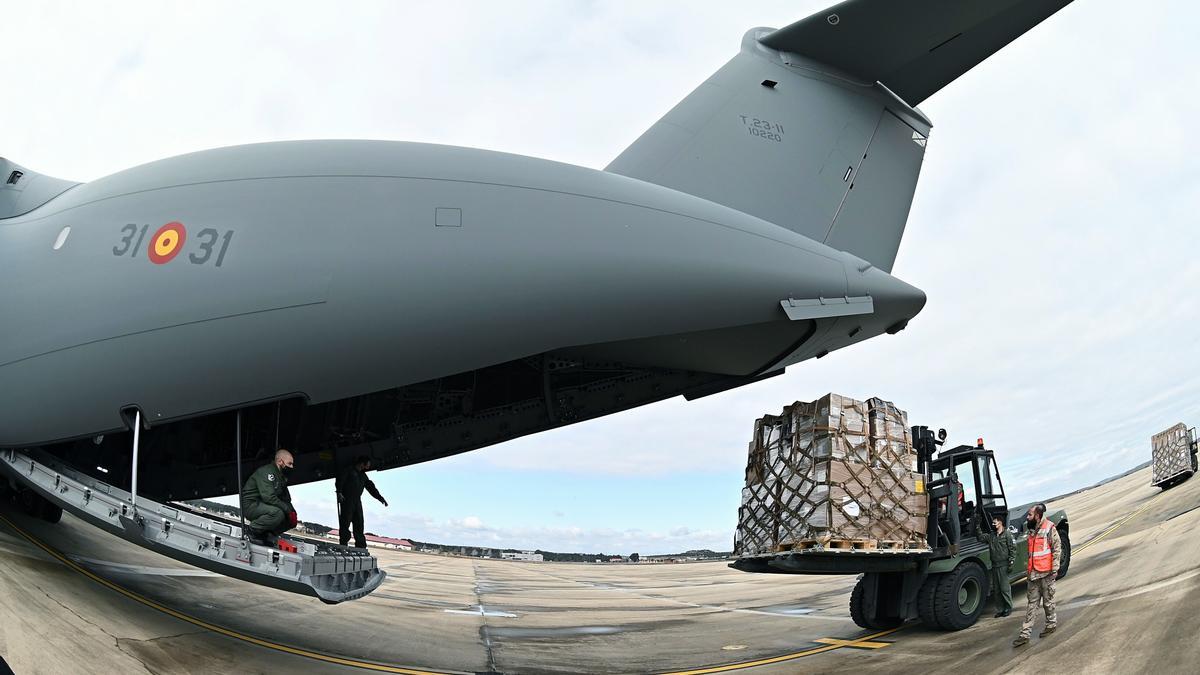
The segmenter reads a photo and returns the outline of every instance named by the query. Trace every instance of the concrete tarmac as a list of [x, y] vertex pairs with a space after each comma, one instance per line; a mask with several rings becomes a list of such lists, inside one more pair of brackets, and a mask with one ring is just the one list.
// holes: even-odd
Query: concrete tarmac
[[1052, 503], [1068, 510], [1075, 553], [1068, 576], [1058, 586], [1059, 631], [1045, 639], [1036, 638], [1024, 648], [1011, 648], [1025, 610], [1024, 584], [1014, 587], [1014, 616], [996, 620], [989, 608], [976, 626], [958, 633], [933, 632], [914, 622], [887, 634], [860, 630], [849, 620], [847, 604], [855, 576], [752, 575], [731, 570], [723, 563], [604, 565], [511, 562], [378, 551], [389, 579], [368, 598], [335, 606], [223, 577], [153, 554], [66, 516], [57, 526], [30, 519], [5, 506], [0, 513], [0, 653], [16, 673], [119, 672], [123, 673], [362, 672], [642, 673], [647, 672], [895, 672], [899, 670], [982, 673], [1070, 670], [1078, 672], [1192, 672], [1200, 659], [1200, 534], [1200, 478], [1163, 492], [1149, 487], [1148, 469]]

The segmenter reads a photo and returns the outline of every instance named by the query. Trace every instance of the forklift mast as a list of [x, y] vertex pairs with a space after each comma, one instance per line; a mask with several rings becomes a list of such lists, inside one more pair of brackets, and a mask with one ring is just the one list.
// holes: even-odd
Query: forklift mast
[[[960, 485], [957, 474], [952, 464], [944, 476], [934, 479], [932, 467], [934, 456], [938, 448], [944, 444], [946, 436], [945, 429], [940, 429], [936, 434], [926, 426], [913, 426], [911, 430], [914, 449], [917, 455], [917, 470], [924, 475], [924, 487], [929, 499], [929, 510], [927, 525], [927, 536], [930, 548], [934, 550], [947, 549], [951, 555], [956, 555], [962, 538], [959, 514]], [[945, 528], [943, 528], [939, 510], [943, 499], [945, 506]]]

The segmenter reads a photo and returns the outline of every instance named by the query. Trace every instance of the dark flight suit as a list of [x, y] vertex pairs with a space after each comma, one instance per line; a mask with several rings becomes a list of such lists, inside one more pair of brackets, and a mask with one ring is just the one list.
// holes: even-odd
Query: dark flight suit
[[293, 510], [286, 478], [275, 464], [271, 463], [259, 468], [247, 479], [240, 496], [240, 500], [242, 512], [247, 521], [247, 527], [259, 533], [281, 534], [291, 528], [288, 515]]
[[385, 501], [365, 472], [358, 470], [356, 466], [351, 466], [344, 470], [335, 482], [335, 489], [341, 497], [339, 520], [339, 537], [341, 546], [346, 546], [350, 538], [350, 528], [352, 525], [354, 530], [355, 548], [366, 548], [363, 513], [361, 498], [364, 489], [381, 502]]
[[976, 530], [988, 544], [991, 562], [991, 568], [988, 573], [991, 580], [993, 598], [997, 609], [1003, 612], [1011, 611], [1013, 606], [1012, 601], [1011, 586], [1009, 582], [1008, 573], [1015, 559], [1015, 541], [1011, 532], [1006, 527], [999, 535], [993, 528], [984, 526]]

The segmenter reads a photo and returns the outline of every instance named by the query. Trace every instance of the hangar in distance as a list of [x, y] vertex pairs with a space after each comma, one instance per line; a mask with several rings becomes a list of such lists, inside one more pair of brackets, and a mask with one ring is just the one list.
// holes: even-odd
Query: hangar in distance
[[383, 469], [434, 459], [680, 395], [696, 398], [780, 374], [787, 367], [905, 327], [926, 302], [924, 294], [892, 273], [932, 125], [916, 105], [1068, 3], [1062, 0], [849, 0], [781, 29], [755, 28], [744, 34], [739, 52], [601, 171], [505, 153], [417, 143], [319, 140], [224, 147], [157, 161], [84, 184], [55, 179], [0, 159], [0, 317], [0, 448], [39, 448], [109, 481], [130, 471], [133, 419], [141, 418], [141, 493], [163, 500], [233, 494], [239, 416], [247, 472], [257, 456], [284, 445], [297, 455], [292, 484], [331, 477], [345, 458], [366, 453]]

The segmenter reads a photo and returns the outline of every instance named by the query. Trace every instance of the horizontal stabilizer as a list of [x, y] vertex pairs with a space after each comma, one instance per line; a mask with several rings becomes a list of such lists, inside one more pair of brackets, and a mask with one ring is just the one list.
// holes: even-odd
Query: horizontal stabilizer
[[909, 104], [915, 106], [1033, 27], [1068, 4], [1072, 0], [848, 0], [760, 38], [761, 43], [776, 50], [796, 53], [835, 67], [866, 82], [880, 82]]

